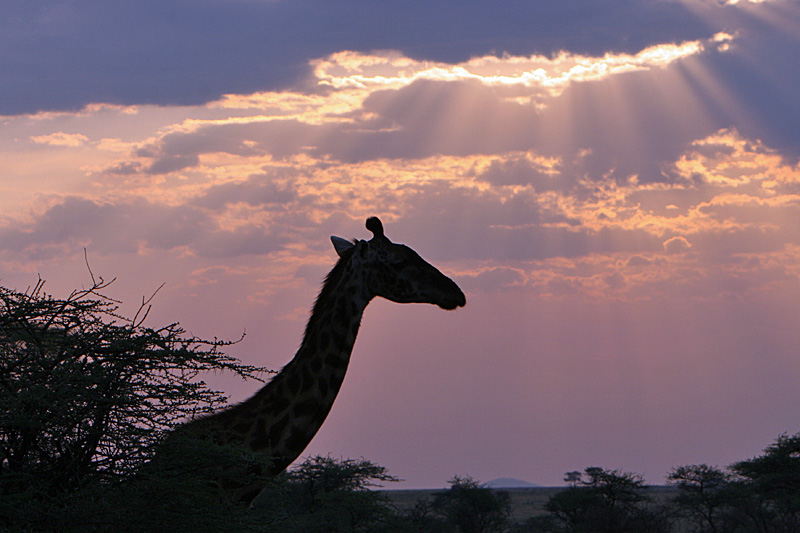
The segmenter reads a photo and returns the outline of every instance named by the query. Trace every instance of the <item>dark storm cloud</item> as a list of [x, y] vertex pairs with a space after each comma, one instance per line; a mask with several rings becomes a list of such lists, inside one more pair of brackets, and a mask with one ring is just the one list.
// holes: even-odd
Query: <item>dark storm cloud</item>
[[498, 3], [442, 1], [378, 2], [269, 1], [138, 1], [76, 0], [41, 3], [24, 0], [5, 0], [0, 25], [0, 114], [28, 113], [43, 110], [76, 109], [93, 102], [128, 104], [200, 104], [225, 94], [284, 88], [300, 81], [308, 74], [308, 60], [342, 50], [394, 49], [413, 57], [458, 63], [473, 56], [506, 52], [517, 55], [548, 54], [563, 49], [578, 53], [599, 55], [607, 51], [632, 52], [656, 43], [688, 40], [706, 37], [710, 30], [679, 3], [635, 0], [526, 1], [514, 0]]
[[[796, 68], [800, 61], [800, 36], [796, 30], [792, 32], [777, 32], [756, 18], [739, 40], [734, 54], [721, 54], [712, 62], [707, 63], [710, 72], [730, 93], [740, 104], [746, 115], [737, 127], [743, 135], [760, 140], [797, 161], [800, 156], [800, 100], [797, 95], [797, 89], [800, 85], [800, 69]], [[792, 20], [800, 20], [800, 3], [795, 3], [793, 11], [787, 15]], [[708, 94], [707, 99], [712, 109], [713, 94]]]

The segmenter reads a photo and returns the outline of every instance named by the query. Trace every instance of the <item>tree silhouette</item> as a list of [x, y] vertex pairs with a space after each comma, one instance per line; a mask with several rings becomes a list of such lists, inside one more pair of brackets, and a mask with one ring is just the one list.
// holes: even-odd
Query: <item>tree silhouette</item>
[[652, 500], [646, 493], [646, 487], [641, 476], [633, 473], [626, 473], [619, 470], [608, 470], [598, 467], [588, 467], [583, 471], [588, 480], [580, 481], [580, 486], [569, 487], [550, 498], [545, 508], [562, 523], [568, 531], [601, 533], [605, 532], [614, 533], [647, 531], [656, 532], [668, 530], [668, 524], [659, 509], [652, 504]]
[[800, 531], [800, 433], [790, 436], [785, 434], [780, 436], [775, 443], [766, 448], [763, 455], [750, 459], [737, 462], [731, 465], [731, 470], [741, 479], [739, 486], [743, 494], [744, 507], [755, 531], [792, 532]]
[[578, 483], [582, 480], [582, 475], [580, 471], [572, 471], [565, 473], [564, 482], [569, 483], [572, 487], [576, 487]]
[[444, 518], [447, 523], [464, 533], [485, 533], [505, 530], [509, 521], [509, 497], [507, 493], [495, 491], [486, 487], [482, 487], [473, 478], [454, 476], [449, 482], [451, 487], [446, 491], [436, 494], [432, 505], [433, 509]]
[[697, 531], [720, 533], [736, 531], [741, 520], [736, 505], [740, 494], [735, 488], [732, 475], [716, 467], [704, 464], [679, 466], [668, 475], [669, 482], [677, 485], [678, 493], [672, 500], [682, 517]]
[[244, 378], [257, 378], [264, 369], [242, 364], [219, 350], [232, 343], [187, 336], [177, 322], [157, 329], [142, 326], [153, 298], [145, 299], [132, 320], [118, 314], [118, 302], [103, 294], [111, 283], [93, 277], [90, 288], [75, 291], [62, 300], [45, 293], [42, 279], [24, 293], [0, 287], [0, 502], [0, 525], [32, 519], [32, 529], [43, 529], [32, 509], [63, 506], [63, 498], [100, 484], [107, 487], [129, 478], [152, 457], [163, 435], [189, 416], [210, 411], [227, 401], [221, 393], [208, 387], [201, 377], [207, 371], [230, 371]]

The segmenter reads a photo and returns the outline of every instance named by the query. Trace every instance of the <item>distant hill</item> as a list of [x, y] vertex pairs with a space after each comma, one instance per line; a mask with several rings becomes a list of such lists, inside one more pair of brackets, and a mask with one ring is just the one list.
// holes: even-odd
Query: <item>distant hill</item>
[[497, 478], [481, 484], [481, 486], [494, 489], [511, 488], [534, 488], [540, 486], [520, 479], [503, 477], [504, 478]]

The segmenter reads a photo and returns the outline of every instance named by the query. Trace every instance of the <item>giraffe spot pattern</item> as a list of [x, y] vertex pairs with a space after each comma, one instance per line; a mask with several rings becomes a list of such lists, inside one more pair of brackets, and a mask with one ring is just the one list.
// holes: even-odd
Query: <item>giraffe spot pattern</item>
[[291, 450], [295, 450], [300, 449], [300, 452], [304, 448], [308, 441], [306, 432], [301, 428], [297, 426], [294, 426], [285, 442], [285, 447]]
[[294, 405], [292, 412], [294, 418], [310, 417], [318, 410], [319, 406], [316, 398], [311, 398], [303, 402], [299, 402]]
[[287, 384], [290, 390], [294, 391], [299, 389], [301, 384], [300, 381], [300, 377], [297, 373], [293, 373], [288, 376]]

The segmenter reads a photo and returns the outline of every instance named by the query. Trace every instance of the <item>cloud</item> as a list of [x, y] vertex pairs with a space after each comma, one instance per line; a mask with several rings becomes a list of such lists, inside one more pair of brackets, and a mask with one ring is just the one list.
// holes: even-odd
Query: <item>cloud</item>
[[[712, 135], [692, 142], [690, 151], [681, 157], [674, 167], [678, 175], [688, 180], [702, 180], [708, 183], [736, 187], [741, 187], [751, 183], [765, 181], [765, 174], [782, 165], [781, 157], [764, 146], [762, 142], [743, 139], [735, 129], [722, 129]], [[775, 178], [786, 176], [787, 172], [781, 172]]]
[[692, 245], [690, 241], [682, 236], [677, 236], [669, 239], [663, 242], [663, 246], [664, 250], [668, 253], [680, 253], [685, 252], [691, 249]]
[[29, 137], [32, 141], [38, 144], [45, 144], [54, 146], [77, 147], [85, 143], [89, 139], [85, 135], [79, 134], [72, 134], [61, 132], [58, 132], [46, 135], [34, 136]]
[[538, 156], [534, 153], [523, 153], [518, 155], [510, 155], [506, 157], [491, 158], [488, 165], [476, 170], [476, 177], [480, 180], [485, 181], [497, 186], [529, 185], [539, 192], [557, 190], [567, 190], [575, 181], [565, 183], [562, 162], [557, 158], [550, 158]]
[[503, 289], [511, 289], [524, 287], [527, 283], [528, 279], [527, 273], [522, 269], [512, 267], [496, 266], [491, 267], [487, 267], [468, 272], [460, 272], [458, 277], [461, 284], [465, 290], [469, 290], [476, 289], [491, 292]]
[[[556, 50], [574, 50], [589, 56], [611, 50], [630, 51], [661, 42], [680, 42], [697, 38], [706, 28], [680, 4], [600, 1], [544, 6], [511, 0], [498, 10], [495, 6], [448, 1], [429, 5], [338, 3], [335, 7], [325, 2], [222, 2], [202, 0], [183, 7], [178, 16], [165, 16], [164, 3], [148, 0], [121, 5], [93, 0], [60, 2], [43, 6], [14, 0], [6, 7], [0, 26], [0, 76], [5, 81], [0, 91], [0, 114], [30, 113], [39, 110], [76, 110], [94, 101], [127, 104], [198, 105], [218, 98], [223, 94], [245, 94], [263, 90], [280, 90], [302, 82], [309, 73], [308, 61], [348, 49], [364, 53], [384, 49], [400, 50], [406, 56], [438, 62], [458, 63], [494, 52], [522, 55], [537, 51], [548, 54]], [[628, 18], [617, 15], [623, 9]]]
[[[45, 249], [54, 254], [67, 243], [127, 254], [156, 249], [205, 257], [279, 254], [302, 250], [310, 257], [323, 250], [312, 232], [341, 233], [368, 215], [381, 214], [389, 226], [401, 228], [421, 246], [448, 261], [507, 261], [528, 263], [507, 271], [484, 264], [480, 283], [549, 287], [547, 293], [631, 294], [646, 283], [662, 282], [661, 274], [633, 279], [647, 266], [662, 271], [676, 264], [662, 260], [673, 252], [689, 250], [720, 263], [732, 263], [743, 254], [774, 253], [798, 242], [798, 232], [784, 222], [797, 215], [798, 168], [767, 142], [730, 126], [729, 115], [708, 112], [699, 87], [701, 67], [737, 54], [742, 37], [719, 33], [689, 41], [653, 43], [638, 50], [591, 55], [566, 52], [549, 55], [483, 55], [453, 63], [413, 57], [397, 52], [336, 52], [314, 62], [314, 76], [290, 90], [228, 95], [205, 106], [156, 108], [152, 107], [90, 106], [81, 111], [6, 119], [16, 150], [31, 150], [43, 143], [72, 143], [85, 159], [79, 164], [62, 159], [64, 150], [47, 150], [49, 156], [73, 173], [71, 186], [37, 199], [27, 213], [5, 221], [2, 241], [30, 255]], [[573, 264], [583, 258], [598, 258], [591, 276], [562, 272], [543, 281], [530, 264], [564, 259]]]
[[298, 200], [296, 185], [288, 171], [280, 169], [273, 169], [264, 174], [252, 175], [243, 181], [229, 182], [212, 186], [199, 197], [195, 199], [192, 203], [199, 206], [218, 209], [222, 206], [241, 203], [256, 207], [267, 206], [274, 208], [278, 206], [288, 206]]
[[626, 267], [636, 267], [647, 266], [652, 264], [652, 260], [640, 255], [632, 255], [624, 263]]
[[[183, 250], [205, 256], [270, 254], [283, 249], [289, 238], [301, 241], [324, 226], [335, 234], [357, 220], [376, 213], [414, 236], [419, 244], [451, 260], [510, 260], [527, 261], [625, 253], [653, 259], [645, 254], [680, 251], [680, 244], [722, 259], [737, 254], [777, 250], [800, 239], [799, 232], [783, 222], [797, 215], [800, 173], [760, 141], [744, 139], [735, 129], [722, 129], [686, 144], [686, 150], [671, 163], [663, 163], [663, 182], [646, 183], [633, 176], [622, 183], [614, 173], [598, 174], [591, 150], [553, 157], [528, 149], [481, 154], [429, 155], [419, 158], [376, 157], [352, 161], [331, 158], [318, 147], [286, 151], [279, 159], [269, 152], [275, 136], [269, 131], [270, 121], [226, 122], [225, 120], [183, 122], [134, 150], [135, 159], [119, 159], [105, 167], [108, 175], [91, 174], [95, 184], [91, 194], [52, 201], [28, 225], [10, 224], [4, 241], [30, 253], [39, 247], [67, 242], [132, 253], [140, 249]], [[167, 169], [159, 176], [151, 175], [153, 162], [167, 163], [171, 158], [190, 158], [193, 166]], [[150, 181], [118, 181], [138, 173], [150, 176]], [[327, 125], [332, 134], [343, 127], [337, 122]], [[314, 130], [320, 126], [287, 121]], [[429, 227], [443, 228], [436, 232], [425, 231]]]
[[[197, 121], [196, 125], [183, 131], [170, 132], [136, 151], [135, 156], [149, 159], [150, 163], [145, 168], [146, 172], [152, 174], [164, 174], [194, 167], [200, 163], [200, 154], [224, 153], [244, 157], [263, 155], [278, 157], [286, 157], [309, 151], [316, 151], [316, 145], [325, 139], [335, 144], [337, 125], [312, 125], [297, 120], [280, 118], [275, 120], [263, 119], [246, 122], [232, 121]], [[348, 135], [347, 129], [340, 134]]]
[[[319, 85], [340, 89], [354, 88], [363, 89], [397, 89], [419, 80], [455, 82], [475, 81], [487, 86], [505, 89], [521, 88], [538, 90], [524, 93], [519, 97], [529, 100], [541, 92], [551, 96], [558, 96], [571, 83], [602, 80], [621, 73], [664, 67], [677, 60], [700, 53], [704, 47], [704, 41], [694, 40], [678, 44], [668, 43], [652, 45], [634, 54], [608, 52], [600, 57], [573, 54], [562, 50], [553, 57], [538, 55], [523, 57], [510, 55], [477, 57], [461, 63], [452, 64], [412, 59], [393, 52], [367, 55], [351, 51], [339, 52], [312, 62]], [[710, 42], [724, 44], [734, 39], [730, 34], [718, 33]]]
[[[351, 162], [385, 158], [423, 158], [441, 154], [454, 155], [482, 154], [534, 149], [551, 154], [576, 153], [584, 149], [596, 155], [599, 175], [614, 165], [620, 173], [637, 173], [651, 179], [660, 179], [660, 170], [640, 167], [651, 163], [654, 149], [662, 156], [674, 155], [686, 139], [685, 123], [675, 124], [673, 109], [653, 107], [650, 88], [628, 75], [646, 71], [652, 75], [689, 56], [703, 54], [707, 45], [731, 40], [727, 34], [703, 40], [653, 45], [634, 54], [608, 52], [596, 57], [562, 53], [551, 59], [544, 56], [483, 56], [455, 65], [412, 59], [394, 52], [363, 54], [343, 51], [316, 62], [315, 81], [319, 87], [331, 88], [326, 95], [289, 91], [225, 97], [199, 112], [214, 118], [191, 118], [167, 128], [134, 151], [137, 161], [117, 162], [108, 169], [127, 172], [137, 168], [149, 174], [166, 174], [201, 166], [201, 156], [220, 153], [244, 157], [265, 156], [284, 158], [305, 154]], [[609, 96], [609, 88], [601, 81], [618, 77], [623, 88], [632, 82], [635, 92], [630, 93], [624, 109], [583, 105]], [[627, 145], [615, 140], [631, 136], [633, 130], [620, 116], [639, 117], [639, 141]], [[690, 134], [709, 133], [709, 125], [699, 121]], [[661, 81], [656, 76], [649, 85], [656, 88]], [[580, 127], [589, 123], [597, 124], [597, 128]], [[236, 113], [223, 119], [225, 111]]]
[[264, 254], [277, 249], [282, 239], [274, 237], [267, 229], [253, 226], [244, 226], [228, 229], [221, 227], [210, 212], [189, 206], [168, 206], [151, 203], [141, 199], [118, 202], [98, 202], [77, 197], [65, 197], [36, 216], [34, 222], [28, 226], [16, 224], [0, 229], [0, 248], [33, 258], [55, 253], [61, 250], [84, 247], [101, 254], [134, 254], [148, 249], [165, 250], [185, 249], [199, 255], [224, 257], [247, 254]]
[[717, 2], [721, 5], [735, 5], [740, 3], [740, 2], [757, 4], [766, 2], [768, 0], [717, 0]]

